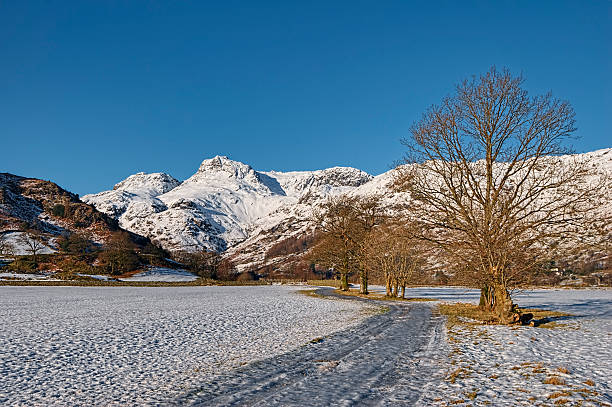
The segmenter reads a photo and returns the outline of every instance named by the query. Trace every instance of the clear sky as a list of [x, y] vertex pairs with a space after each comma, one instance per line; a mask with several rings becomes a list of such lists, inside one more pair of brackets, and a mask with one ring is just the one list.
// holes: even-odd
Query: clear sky
[[98, 1], [0, 1], [0, 171], [51, 180], [80, 195], [105, 190], [132, 173], [164, 171], [181, 180], [191, 175], [203, 159], [223, 154], [262, 170], [307, 170], [339, 165], [357, 167], [373, 174], [384, 172], [403, 152], [399, 139], [408, 136], [408, 128], [430, 104], [437, 103], [462, 78], [485, 71], [493, 64], [525, 75], [527, 89], [534, 94], [552, 90], [555, 96], [569, 100], [576, 110], [579, 140], [574, 147], [579, 152], [611, 147], [612, 1], [445, 1], [299, 1], [182, 1], [178, 2]]

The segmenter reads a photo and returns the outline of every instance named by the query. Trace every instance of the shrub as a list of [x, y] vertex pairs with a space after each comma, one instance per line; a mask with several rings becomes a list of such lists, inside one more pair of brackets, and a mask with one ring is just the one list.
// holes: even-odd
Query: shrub
[[94, 272], [94, 268], [84, 261], [72, 258], [66, 258], [58, 263], [58, 268], [65, 272], [74, 273], [79, 273], [90, 274]]
[[256, 276], [251, 272], [243, 272], [238, 276], [237, 281], [243, 282], [246, 281], [252, 281], [256, 280]]
[[36, 262], [28, 256], [20, 256], [12, 262], [7, 266], [6, 265], [6, 270], [14, 272], [36, 273], [38, 270], [38, 266]]
[[57, 217], [62, 217], [62, 219], [65, 215], [65, 206], [61, 204], [57, 204], [52, 207], [52, 214]]

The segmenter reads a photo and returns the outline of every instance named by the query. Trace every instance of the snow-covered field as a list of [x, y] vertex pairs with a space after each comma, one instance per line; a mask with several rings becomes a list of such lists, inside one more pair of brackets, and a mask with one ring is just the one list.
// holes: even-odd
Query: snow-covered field
[[52, 287], [0, 287], [0, 399], [0, 405], [142, 405], [163, 403], [215, 374], [252, 361], [287, 352], [312, 340], [357, 323], [364, 318], [364, 305], [349, 301], [326, 300], [295, 294], [296, 287], [266, 286], [262, 287], [196, 287], [166, 288], [132, 287], [128, 288]]
[[[559, 290], [547, 289], [526, 291], [516, 294], [515, 299], [519, 306], [563, 311], [574, 315], [556, 321], [559, 325], [553, 328], [546, 328], [469, 325], [455, 325], [448, 330], [447, 345], [450, 359], [446, 379], [430, 394], [429, 403], [436, 405], [545, 405], [612, 406], [612, 289]], [[478, 291], [472, 290], [443, 288], [425, 289], [409, 289], [409, 296], [417, 296], [425, 291], [427, 295], [445, 300], [478, 303]], [[453, 298], [453, 291], [461, 298]]]
[[49, 275], [45, 274], [37, 273], [22, 273], [4, 272], [0, 272], [0, 280], [20, 280], [43, 281], [58, 281], [55, 279], [49, 278]]
[[[349, 326], [355, 326], [365, 318], [364, 304], [351, 301], [325, 300], [295, 294], [296, 287], [265, 286], [261, 287], [170, 287], [166, 288], [0, 287], [0, 401], [0, 405], [137, 405], [164, 404], [214, 378], [219, 374], [254, 361], [289, 352], [317, 337], [325, 336]], [[432, 344], [436, 358], [429, 361], [433, 369], [420, 385], [420, 405], [557, 405], [612, 406], [612, 289], [557, 290], [553, 289], [518, 292], [514, 298], [522, 306], [553, 309], [574, 314], [557, 321], [558, 327], [546, 328], [470, 325], [460, 324], [449, 326], [448, 331]], [[406, 296], [434, 298], [445, 301], [478, 302], [478, 291], [459, 288], [408, 288]], [[406, 356], [407, 366], [428, 365], [423, 361]], [[379, 341], [385, 334], [384, 330], [375, 336]], [[436, 306], [432, 301], [418, 306]], [[333, 340], [327, 345], [333, 350]], [[362, 332], [362, 324], [355, 330]]]
[[136, 274], [127, 278], [121, 278], [122, 281], [149, 281], [172, 282], [187, 282], [196, 280], [199, 277], [185, 270], [179, 270], [161, 267], [152, 267], [147, 270]]

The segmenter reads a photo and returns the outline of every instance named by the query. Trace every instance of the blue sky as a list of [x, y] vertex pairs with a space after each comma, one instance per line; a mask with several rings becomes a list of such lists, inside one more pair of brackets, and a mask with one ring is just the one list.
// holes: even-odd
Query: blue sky
[[611, 147], [612, 3], [607, 1], [417, 2], [402, 1], [292, 2], [288, 1], [148, 2], [0, 1], [0, 171], [51, 180], [79, 194], [103, 191], [135, 171], [165, 171], [182, 180], [192, 174], [202, 160], [219, 154], [247, 163], [260, 170], [309, 170], [339, 165], [354, 166], [374, 174], [383, 172], [404, 153], [398, 139], [408, 136], [408, 128], [428, 106], [441, 100], [460, 79], [486, 71], [492, 64], [526, 75], [526, 87], [533, 95], [551, 90], [556, 97], [569, 100], [576, 110], [579, 140], [574, 146], [578, 152]]

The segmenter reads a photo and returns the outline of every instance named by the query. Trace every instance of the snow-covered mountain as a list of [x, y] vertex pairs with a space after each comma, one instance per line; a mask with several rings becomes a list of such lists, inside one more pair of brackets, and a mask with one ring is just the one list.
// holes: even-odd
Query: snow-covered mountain
[[332, 194], [347, 192], [370, 181], [374, 177], [358, 169], [337, 167], [318, 171], [290, 172], [258, 172], [246, 164], [231, 160], [223, 155], [203, 161], [196, 173], [182, 183], [168, 175], [161, 173], [147, 174], [141, 173], [133, 175], [115, 185], [114, 190], [83, 196], [83, 200], [105, 213], [117, 218], [121, 226], [136, 233], [147, 236], [168, 250], [198, 250], [204, 248], [220, 251], [225, 251], [248, 239], [259, 223], [266, 223], [274, 213], [296, 206], [301, 202], [315, 202]]
[[[93, 205], [99, 210], [118, 219], [120, 226], [135, 233], [146, 236], [170, 251], [185, 250], [193, 251], [205, 248], [223, 252], [241, 266], [242, 270], [259, 268], [275, 263], [266, 254], [271, 247], [280, 241], [302, 236], [313, 227], [310, 223], [312, 211], [330, 196], [346, 193], [364, 195], [383, 194], [387, 203], [392, 204], [402, 198], [389, 190], [393, 175], [390, 171], [375, 177], [357, 169], [345, 167], [336, 167], [323, 170], [290, 172], [260, 172], [243, 163], [231, 160], [223, 155], [203, 161], [196, 173], [182, 183], [164, 173], [137, 173], [118, 183], [113, 190], [84, 196], [82, 200]], [[612, 172], [612, 149], [604, 149], [582, 155], [603, 171]], [[568, 157], [558, 157], [558, 165], [562, 165]]]

